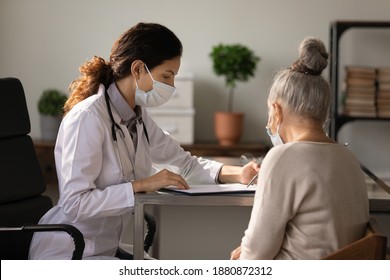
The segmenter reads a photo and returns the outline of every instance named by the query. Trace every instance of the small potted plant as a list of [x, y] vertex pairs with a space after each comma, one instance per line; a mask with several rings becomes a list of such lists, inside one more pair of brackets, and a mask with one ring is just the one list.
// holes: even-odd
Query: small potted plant
[[44, 90], [38, 101], [38, 110], [40, 114], [41, 136], [42, 140], [54, 140], [56, 139], [62, 115], [62, 109], [68, 97], [62, 92], [56, 89], [48, 89]]
[[244, 114], [241, 112], [233, 112], [233, 96], [238, 82], [245, 82], [249, 80], [249, 78], [254, 76], [257, 64], [260, 60], [260, 57], [256, 56], [252, 50], [241, 44], [220, 44], [212, 47], [212, 52], [210, 53], [210, 57], [213, 63], [213, 69], [216, 75], [225, 77], [225, 84], [228, 90], [228, 104], [227, 111], [219, 112], [215, 112], [215, 134], [220, 144], [226, 146], [237, 144], [241, 138], [243, 125]]

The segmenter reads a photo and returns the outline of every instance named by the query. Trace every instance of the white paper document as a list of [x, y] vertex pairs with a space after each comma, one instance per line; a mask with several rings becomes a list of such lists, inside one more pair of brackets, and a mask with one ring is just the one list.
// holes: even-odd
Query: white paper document
[[190, 185], [190, 189], [178, 189], [177, 187], [173, 186], [166, 187], [160, 190], [162, 191], [175, 192], [190, 195], [196, 195], [219, 194], [223, 194], [246, 193], [254, 193], [256, 189], [256, 184], [247, 187], [247, 185], [241, 184], [235, 183], [237, 184], [219, 184], [197, 185]]

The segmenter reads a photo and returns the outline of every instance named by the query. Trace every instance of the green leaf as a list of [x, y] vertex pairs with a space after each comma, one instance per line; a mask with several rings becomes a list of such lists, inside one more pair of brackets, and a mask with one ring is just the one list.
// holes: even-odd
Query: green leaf
[[231, 94], [229, 94], [229, 111], [231, 111], [231, 106], [233, 95], [234, 90], [237, 82], [245, 82], [249, 80], [249, 78], [253, 77], [258, 63], [260, 61], [260, 57], [256, 56], [250, 49], [243, 45], [239, 44], [219, 44], [212, 47], [212, 51], [209, 55], [213, 63], [213, 69], [216, 75], [225, 77], [225, 84]]
[[66, 95], [60, 91], [55, 89], [46, 89], [42, 94], [38, 101], [38, 110], [40, 114], [45, 115], [59, 116], [62, 114], [62, 110], [65, 103], [67, 99]]

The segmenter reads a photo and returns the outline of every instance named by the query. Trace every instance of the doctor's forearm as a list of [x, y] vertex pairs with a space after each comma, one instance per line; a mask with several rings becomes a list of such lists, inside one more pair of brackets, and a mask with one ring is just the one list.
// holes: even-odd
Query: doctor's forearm
[[218, 176], [218, 181], [222, 183], [237, 183], [241, 182], [242, 167], [239, 166], [223, 165]]

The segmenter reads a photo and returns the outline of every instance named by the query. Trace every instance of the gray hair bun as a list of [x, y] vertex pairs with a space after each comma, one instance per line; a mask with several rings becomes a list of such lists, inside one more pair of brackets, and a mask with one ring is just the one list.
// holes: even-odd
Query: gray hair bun
[[291, 67], [292, 71], [300, 72], [305, 74], [314, 75], [321, 75], [323, 70], [326, 68], [327, 64], [328, 54], [324, 45], [322, 41], [316, 38], [308, 37], [303, 40], [299, 48], [299, 58]]

